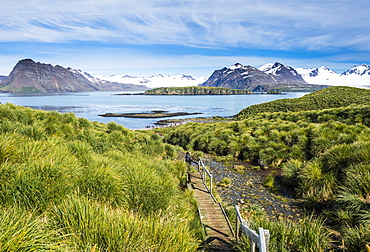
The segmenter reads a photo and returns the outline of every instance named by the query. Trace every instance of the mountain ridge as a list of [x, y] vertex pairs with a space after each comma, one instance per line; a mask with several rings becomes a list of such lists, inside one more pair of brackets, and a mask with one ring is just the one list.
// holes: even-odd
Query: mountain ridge
[[279, 90], [282, 88], [289, 91], [297, 91], [307, 89], [317, 89], [324, 88], [324, 86], [320, 86], [308, 84], [295, 69], [289, 66], [285, 66], [282, 64], [277, 62], [273, 64], [266, 64], [260, 69], [253, 67], [249, 65], [245, 66], [239, 63], [237, 63], [229, 67], [225, 67], [214, 71], [212, 75], [202, 84], [199, 86], [220, 87], [235, 89], [248, 89], [254, 92], [265, 92], [275, 90]]
[[359, 66], [355, 65], [346, 71], [340, 74], [332, 70], [331, 70], [324, 66], [317, 68], [296, 68], [297, 72], [309, 83], [313, 83], [317, 84], [339, 86], [347, 86], [365, 88], [370, 88], [370, 66], [363, 64]]
[[96, 91], [104, 91], [139, 90], [147, 89], [147, 87], [143, 85], [139, 86], [137, 85], [117, 83], [99, 80], [86, 73], [84, 73], [80, 70], [76, 70], [71, 68], [65, 68], [59, 65], [52, 65], [33, 61], [32, 59], [23, 59], [17, 63], [9, 75], [4, 81], [0, 82], [0, 90], [3, 92], [41, 92], [45, 93], [52, 92], [73, 92]]
[[[0, 76], [0, 92], [67, 92], [90, 91], [110, 91], [133, 90], [142, 90], [161, 87], [176, 87], [205, 86], [222, 87], [234, 89], [249, 89], [254, 92], [262, 92], [271, 90], [290, 91], [310, 91], [301, 88], [314, 89], [320, 89], [329, 86], [347, 86], [363, 88], [370, 88], [370, 66], [363, 64], [358, 66], [354, 66], [342, 73], [338, 73], [324, 66], [316, 68], [294, 68], [290, 66], [286, 66], [278, 62], [265, 64], [257, 68], [247, 65], [245, 66], [239, 63], [214, 71], [212, 75], [208, 78], [204, 76], [196, 77], [184, 74], [178, 75], [165, 75], [159, 74], [147, 77], [139, 77], [126, 74], [105, 76], [101, 75], [92, 76], [92, 75], [79, 69], [74, 69], [70, 67], [65, 68], [59, 65], [53, 65], [33, 61], [32, 59], [24, 59], [19, 61], [8, 76]], [[19, 68], [19, 64], [24, 66]]]

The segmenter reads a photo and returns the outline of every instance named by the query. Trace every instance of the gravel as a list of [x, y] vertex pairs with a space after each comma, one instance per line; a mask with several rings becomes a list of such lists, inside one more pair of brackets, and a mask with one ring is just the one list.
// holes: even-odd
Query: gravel
[[[286, 218], [294, 220], [298, 219], [302, 215], [303, 211], [299, 207], [299, 203], [294, 197], [292, 191], [277, 182], [277, 178], [276, 177], [273, 189], [265, 187], [263, 183], [267, 174], [271, 172], [270, 168], [268, 171], [260, 170], [254, 170], [252, 165], [247, 163], [225, 164], [216, 161], [210, 158], [202, 158], [204, 165], [209, 169], [212, 174], [217, 193], [220, 195], [223, 205], [230, 206], [238, 205], [242, 207], [246, 207], [257, 206], [264, 211], [270, 216], [279, 219]], [[225, 178], [230, 182], [229, 184], [220, 182]]]

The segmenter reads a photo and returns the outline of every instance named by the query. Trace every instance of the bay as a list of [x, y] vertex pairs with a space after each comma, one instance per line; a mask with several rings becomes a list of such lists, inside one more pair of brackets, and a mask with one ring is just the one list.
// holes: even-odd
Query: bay
[[51, 111], [66, 112], [74, 112], [76, 116], [85, 118], [92, 121], [96, 121], [106, 123], [113, 121], [130, 129], [139, 129], [151, 126], [160, 119], [146, 118], [102, 117], [98, 115], [109, 113], [141, 113], [150, 112], [154, 110], [160, 110], [172, 112], [202, 113], [197, 115], [171, 117], [182, 119], [186, 118], [209, 117], [215, 116], [226, 117], [233, 116], [243, 109], [251, 105], [272, 101], [277, 99], [296, 98], [301, 97], [308, 93], [300, 92], [291, 92], [280, 95], [264, 94], [242, 95], [217, 95], [171, 96], [139, 95], [118, 95], [123, 91], [118, 92], [90, 92], [68, 93], [43, 93], [21, 94], [0, 93], [0, 101], [2, 104], [9, 103], [16, 105], [30, 107], [36, 109]]

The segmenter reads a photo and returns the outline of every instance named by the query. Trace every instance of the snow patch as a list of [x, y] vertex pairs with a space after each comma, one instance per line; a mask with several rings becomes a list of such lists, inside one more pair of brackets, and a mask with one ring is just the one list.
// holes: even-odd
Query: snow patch
[[365, 64], [359, 66], [355, 66], [351, 68], [345, 72], [341, 74], [339, 74], [334, 71], [327, 68], [323, 66], [319, 68], [297, 68], [295, 69], [302, 77], [307, 83], [312, 84], [330, 85], [337, 86], [347, 86], [363, 88], [369, 88], [370, 84], [370, 67]]
[[104, 80], [112, 82], [116, 82], [126, 84], [144, 85], [149, 88], [166, 87], [177, 87], [196, 86], [203, 83], [208, 79], [204, 76], [198, 78], [188, 75], [178, 75], [168, 76], [170, 75], [165, 76], [161, 74], [156, 75], [148, 77], [140, 77], [125, 75], [115, 75], [107, 76], [99, 75], [94, 77], [101, 79], [99, 80]]

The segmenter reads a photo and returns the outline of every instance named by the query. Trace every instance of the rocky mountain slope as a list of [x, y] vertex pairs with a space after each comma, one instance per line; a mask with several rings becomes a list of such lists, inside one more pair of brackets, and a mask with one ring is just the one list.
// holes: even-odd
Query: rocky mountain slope
[[222, 87], [234, 89], [248, 89], [254, 92], [267, 91], [284, 88], [289, 89], [294, 89], [298, 90], [308, 88], [315, 88], [319, 89], [324, 87], [307, 84], [294, 68], [288, 66], [284, 66], [283, 64], [277, 62], [274, 64], [267, 64], [258, 69], [249, 65], [245, 66], [239, 63], [229, 67], [225, 67], [219, 70], [215, 70], [211, 76], [200, 86]]
[[127, 90], [148, 89], [143, 85], [139, 86], [119, 83], [115, 83], [106, 81], [102, 81], [91, 76], [86, 73], [82, 73], [82, 71], [69, 68], [65, 68], [59, 65], [53, 66], [51, 64], [47, 64], [36, 62], [31, 59], [25, 59], [18, 62], [6, 80], [0, 83], [0, 90], [4, 92], [70, 92], [93, 91]]

